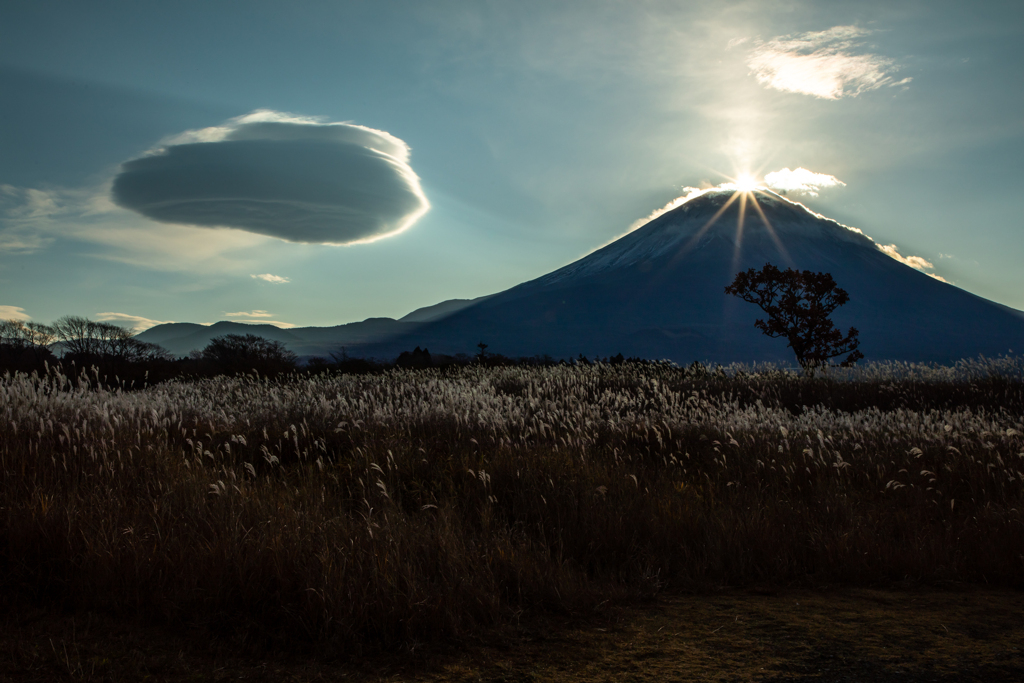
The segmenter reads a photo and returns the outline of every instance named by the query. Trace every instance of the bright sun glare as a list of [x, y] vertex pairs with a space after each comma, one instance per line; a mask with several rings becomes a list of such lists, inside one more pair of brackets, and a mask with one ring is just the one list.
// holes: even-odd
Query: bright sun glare
[[735, 184], [738, 191], [743, 192], [751, 192], [755, 190], [758, 184], [755, 178], [749, 174], [741, 174], [736, 180]]
[[[709, 228], [716, 223], [733, 204], [737, 205], [737, 218], [733, 259], [733, 271], [739, 267], [748, 208], [756, 213], [784, 261], [791, 264], [792, 261], [786, 249], [762, 208], [757, 198], [758, 194], [767, 194], [763, 181], [758, 181], [758, 175], [748, 172], [742, 172], [733, 177], [722, 174], [728, 181], [712, 189], [731, 191], [731, 195], [718, 209], [715, 213], [680, 250], [680, 255], [695, 247]], [[691, 187], [687, 188], [693, 190], [685, 199], [686, 200], [704, 193]]]

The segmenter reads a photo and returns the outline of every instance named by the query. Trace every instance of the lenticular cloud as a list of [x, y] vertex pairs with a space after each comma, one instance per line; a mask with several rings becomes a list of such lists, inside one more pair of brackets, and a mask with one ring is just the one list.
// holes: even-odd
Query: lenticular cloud
[[409, 164], [409, 147], [401, 140], [385, 132], [353, 124], [328, 122], [269, 111], [258, 111], [218, 126], [184, 133], [168, 140], [164, 146], [123, 164], [111, 190], [115, 203], [157, 221], [206, 227], [227, 227], [301, 243], [346, 244], [369, 241], [403, 232], [430, 208], [418, 179]]

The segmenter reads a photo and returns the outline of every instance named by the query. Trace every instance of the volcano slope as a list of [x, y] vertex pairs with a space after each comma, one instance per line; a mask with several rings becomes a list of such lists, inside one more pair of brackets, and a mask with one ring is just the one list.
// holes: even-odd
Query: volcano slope
[[723, 292], [738, 271], [766, 264], [831, 273], [840, 287], [849, 292], [851, 301], [832, 315], [837, 327], [857, 326], [865, 359], [950, 362], [964, 357], [1005, 354], [1024, 345], [1024, 313], [982, 298], [931, 277], [888, 256], [864, 233], [812, 212], [805, 207], [764, 189], [746, 194], [715, 190], [700, 194], [602, 248], [554, 272], [512, 288], [385, 343], [369, 344], [349, 351], [368, 356], [388, 357], [418, 345], [441, 353], [473, 353], [478, 342], [487, 342], [489, 351], [507, 356], [602, 357], [618, 354], [686, 363], [697, 361], [717, 363], [767, 361], [793, 364], [795, 360], [784, 339], [769, 339], [753, 327], [761, 310]]

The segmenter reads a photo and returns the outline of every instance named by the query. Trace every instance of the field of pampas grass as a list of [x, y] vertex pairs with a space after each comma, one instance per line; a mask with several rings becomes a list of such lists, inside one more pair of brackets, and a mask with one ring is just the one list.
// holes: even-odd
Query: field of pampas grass
[[733, 586], [878, 586], [898, 582], [970, 582], [1024, 588], [1024, 359], [969, 360], [950, 367], [881, 363], [810, 379], [772, 367], [685, 368], [656, 364], [398, 370], [372, 375], [287, 376], [272, 381], [253, 376], [170, 382], [140, 390], [111, 389], [51, 372], [45, 376], [7, 375], [0, 383], [0, 599], [127, 615], [257, 646], [380, 646], [442, 639], [505, 623], [522, 614], [588, 610], [603, 602]]

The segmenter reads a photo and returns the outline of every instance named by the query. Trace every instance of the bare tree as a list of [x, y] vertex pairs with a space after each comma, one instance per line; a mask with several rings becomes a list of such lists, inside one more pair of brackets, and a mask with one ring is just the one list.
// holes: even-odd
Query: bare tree
[[96, 335], [96, 323], [84, 317], [67, 315], [55, 320], [52, 326], [55, 332], [55, 336], [61, 347], [62, 355], [99, 355], [99, 345]]
[[55, 340], [54, 328], [39, 323], [22, 321], [12, 319], [0, 321], [0, 344], [12, 348], [22, 349], [39, 348], [47, 348]]
[[64, 355], [80, 355], [129, 362], [140, 362], [168, 358], [170, 354], [160, 346], [136, 339], [131, 329], [107, 322], [99, 322], [76, 316], [64, 316], [53, 323], [54, 335], [62, 346]]

